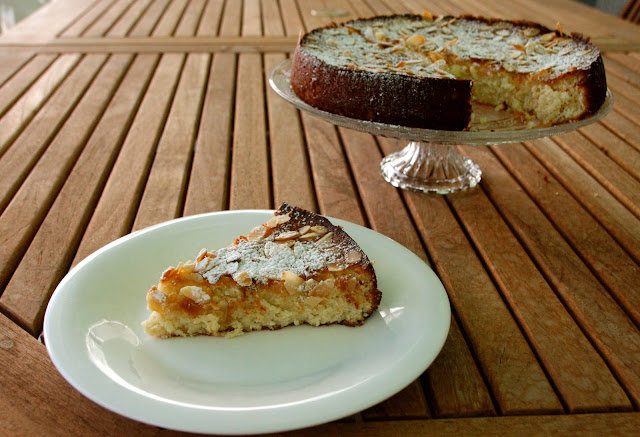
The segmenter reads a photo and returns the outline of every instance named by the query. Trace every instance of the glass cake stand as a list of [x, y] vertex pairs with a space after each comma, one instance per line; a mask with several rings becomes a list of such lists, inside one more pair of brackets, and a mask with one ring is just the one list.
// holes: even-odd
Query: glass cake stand
[[332, 124], [376, 135], [400, 139], [410, 141], [404, 149], [386, 156], [381, 163], [381, 174], [392, 186], [421, 192], [446, 194], [471, 188], [479, 183], [482, 173], [478, 165], [460, 153], [458, 145], [491, 145], [522, 142], [567, 133], [603, 118], [610, 110], [613, 104], [613, 98], [611, 92], [607, 90], [606, 100], [598, 112], [583, 120], [546, 127], [538, 127], [533, 122], [524, 120], [507, 111], [497, 111], [491, 106], [472, 103], [472, 120], [467, 131], [452, 131], [414, 128], [355, 119], [323, 111], [313, 107], [298, 98], [291, 88], [290, 83], [291, 60], [287, 59], [275, 68], [270, 77], [270, 85], [279, 95], [298, 108]]

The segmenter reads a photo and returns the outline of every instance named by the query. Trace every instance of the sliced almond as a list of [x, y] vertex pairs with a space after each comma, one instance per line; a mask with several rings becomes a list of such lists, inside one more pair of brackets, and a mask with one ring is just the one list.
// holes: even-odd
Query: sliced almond
[[265, 236], [267, 231], [267, 227], [261, 225], [256, 227], [255, 227], [249, 232], [248, 236], [248, 240], [251, 241], [258, 241], [262, 240]]
[[211, 298], [207, 293], [197, 286], [185, 286], [180, 289], [180, 294], [188, 298], [196, 303], [200, 304], [210, 300]]
[[526, 28], [523, 32], [524, 35], [528, 37], [533, 37], [539, 34], [540, 33], [540, 29], [531, 27], [533, 28]]
[[284, 286], [289, 293], [294, 293], [300, 291], [299, 287], [304, 283], [304, 280], [292, 271], [284, 271], [282, 274], [282, 278], [284, 282]]
[[550, 32], [548, 33], [544, 34], [539, 38], [544, 42], [548, 42], [555, 38], [556, 36], [555, 32]]
[[322, 247], [326, 245], [329, 245], [332, 239], [334, 233], [333, 232], [329, 232], [327, 233], [315, 243], [316, 245], [317, 246]]
[[236, 281], [239, 285], [244, 286], [248, 286], [252, 284], [252, 280], [250, 276], [246, 271], [241, 271], [235, 278]]
[[277, 241], [285, 241], [289, 240], [294, 239], [300, 236], [300, 235], [298, 231], [285, 231], [275, 236], [274, 240]]
[[310, 231], [316, 233], [320, 235], [323, 235], [327, 233], [327, 228], [324, 226], [320, 225], [310, 226]]
[[314, 308], [322, 302], [324, 301], [324, 298], [317, 296], [310, 296], [304, 299], [304, 305], [310, 308]]
[[291, 219], [289, 215], [276, 215], [267, 221], [266, 226], [272, 228], [274, 228], [279, 225], [287, 222]]
[[313, 232], [308, 232], [298, 238], [300, 239], [298, 240], [305, 241], [306, 241], [314, 239], [320, 236], [320, 234]]
[[328, 270], [331, 272], [335, 272], [344, 270], [344, 267], [339, 264], [334, 262], [335, 263], [329, 263], [327, 266]]
[[421, 45], [425, 42], [425, 39], [423, 35], [418, 34], [414, 34], [406, 40], [407, 45], [411, 47], [417, 47]]
[[345, 255], [345, 261], [349, 264], [353, 264], [357, 263], [362, 260], [362, 255], [359, 251], [355, 250], [349, 250]]
[[310, 226], [306, 225], [304, 226], [302, 226], [298, 231], [301, 236], [305, 234], [310, 230]]

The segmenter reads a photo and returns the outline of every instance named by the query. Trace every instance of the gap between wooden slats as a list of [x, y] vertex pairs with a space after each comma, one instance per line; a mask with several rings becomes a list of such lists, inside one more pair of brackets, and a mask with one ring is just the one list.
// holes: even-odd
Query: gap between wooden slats
[[[268, 133], [271, 167], [271, 184], [273, 188], [273, 206], [277, 207], [284, 202], [312, 211], [317, 211], [317, 206], [314, 194], [315, 189], [310, 174], [309, 158], [304, 140], [304, 136], [298, 111], [290, 104], [276, 94], [267, 83], [271, 73], [276, 66], [286, 59], [286, 54], [263, 54], [267, 109]], [[271, 0], [263, 0], [261, 4], [262, 8], [263, 24], [265, 35], [270, 36], [285, 36], [283, 20], [287, 21], [292, 28], [302, 28], [302, 23], [293, 2], [281, 2], [282, 12], [278, 7], [278, 3]]]
[[23, 66], [27, 64], [35, 55], [36, 51], [29, 49], [20, 49], [18, 50], [14, 48], [4, 47], [0, 47], [0, 86], [4, 86], [6, 82], [15, 76]]
[[[89, 75], [96, 74], [93, 69], [100, 69], [89, 87], [85, 88], [80, 80], [74, 82], [84, 94], [77, 104], [72, 102], [68, 105], [73, 111], [60, 129], [14, 200], [0, 218], [3, 239], [8, 243], [2, 247], [1, 258], [12, 270], [17, 266], [0, 300], [0, 307], [33, 335], [37, 335], [41, 327], [43, 314], [49, 295], [66, 270], [76, 247], [73, 241], [81, 236], [82, 232], [69, 225], [75, 215], [86, 215], [91, 211], [76, 204], [65, 208], [58, 205], [64, 204], [65, 192], [74, 203], [91, 194], [88, 182], [91, 178], [84, 174], [73, 184], [74, 175], [80, 172], [82, 159], [88, 152], [81, 153], [124, 73], [130, 65], [131, 55], [113, 57], [103, 65], [104, 59], [96, 59], [98, 66], [85, 65]], [[87, 171], [90, 175], [94, 169], [91, 162]], [[69, 244], [56, 244], [67, 240]], [[3, 272], [3, 282], [8, 272]], [[58, 193], [64, 182], [65, 187]], [[56, 206], [62, 210], [55, 212]], [[42, 222], [46, 213], [47, 219]], [[49, 209], [54, 199], [53, 207]]]
[[640, 222], [628, 209], [621, 204], [601, 185], [596, 181], [581, 167], [560, 150], [554, 141], [549, 138], [523, 143], [564, 187], [568, 191], [589, 211], [629, 254], [633, 257], [636, 262], [640, 262]]
[[[454, 312], [460, 320], [463, 329], [501, 414], [521, 414], [529, 412], [561, 412], [562, 408], [530, 348], [501, 298], [457, 223], [444, 199], [407, 192], [405, 198], [422, 237], [434, 262], [434, 266], [449, 293]], [[380, 138], [384, 153], [388, 154], [399, 148], [390, 140]], [[441, 401], [452, 403], [451, 409], [456, 406], [458, 391], [470, 388], [461, 388], [453, 392], [452, 400], [446, 398]], [[467, 411], [448, 410], [444, 415], [449, 416], [471, 414]], [[439, 384], [439, 380], [434, 378], [434, 384]], [[476, 385], [475, 391], [482, 390]], [[525, 374], [526, 378], [519, 376]]]
[[28, 91], [31, 87], [52, 64], [58, 58], [53, 53], [46, 55], [36, 55], [28, 62], [0, 88], [0, 118], [7, 112], [14, 103]]
[[[486, 148], [477, 148], [469, 151], [471, 157], [487, 168], [483, 181], [483, 186], [512, 231], [529, 254], [581, 329], [603, 357], [618, 379], [624, 382], [622, 386], [631, 394], [634, 403], [638, 405], [640, 390], [640, 371], [634, 363], [640, 351], [640, 332], [605, 288], [592, 273], [583, 260], [550, 220], [524, 192]], [[562, 216], [578, 215], [584, 211], [577, 203], [568, 202], [561, 207]], [[528, 153], [524, 152], [529, 161], [519, 162], [524, 172], [537, 173], [529, 167], [538, 165]], [[596, 252], [602, 249], [589, 241], [581, 251]], [[619, 253], [619, 260], [630, 266], [636, 263]], [[544, 184], [544, 188], [551, 188], [542, 176], [535, 178]], [[637, 282], [638, 274], [633, 278], [623, 272], [622, 276]], [[627, 283], [617, 293], [627, 293]], [[506, 147], [494, 149], [498, 151], [505, 149], [507, 154], [510, 150]], [[579, 228], [583, 227], [579, 222], [571, 223]], [[639, 299], [640, 295], [636, 293], [635, 300]], [[523, 152], [515, 149], [512, 153]], [[578, 230], [571, 229], [576, 235]], [[569, 220], [560, 218], [561, 222]]]
[[76, 17], [60, 32], [59, 31], [58, 36], [79, 36], [95, 22], [111, 7], [115, 0], [97, 0], [88, 8]]
[[[640, 219], [640, 181], [627, 172], [624, 168], [617, 165], [615, 161], [611, 160], [589, 141], [589, 139], [578, 132], [574, 132], [553, 138], [558, 145], [579, 164], [633, 214]], [[638, 130], [640, 134], [640, 125]]]
[[[71, 75], [75, 68], [81, 59], [81, 55], [61, 55], [54, 63], [30, 88], [3, 116], [0, 120], [0, 158], [4, 155], [14, 141], [52, 95], [56, 93], [59, 86], [67, 76]], [[5, 206], [0, 203], [0, 210]]]
[[500, 215], [491, 204], [482, 189], [447, 198], [455, 210], [457, 217], [464, 226], [467, 233], [518, 322], [569, 412], [605, 411], [631, 408], [629, 401], [601, 358], [576, 324], [527, 253], [522, 247]]
[[515, 146], [495, 147], [491, 149], [530, 196], [549, 220], [562, 235], [590, 269], [609, 290], [612, 295], [635, 323], [640, 328], [640, 292], [634, 285], [640, 283], [640, 269], [637, 268], [637, 264], [609, 233], [571, 194], [566, 191], [546, 168], [531, 156], [527, 149]]

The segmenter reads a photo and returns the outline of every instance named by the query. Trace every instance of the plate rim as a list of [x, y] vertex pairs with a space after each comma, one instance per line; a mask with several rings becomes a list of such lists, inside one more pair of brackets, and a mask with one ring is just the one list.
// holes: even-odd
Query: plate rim
[[[395, 245], [408, 256], [414, 257], [424, 263], [425, 270], [434, 280], [433, 284], [429, 284], [429, 288], [434, 288], [431, 292], [438, 293], [441, 301], [446, 304], [446, 312], [442, 316], [442, 325], [447, 327], [436, 337], [430, 336], [435, 345], [432, 356], [422, 365], [413, 367], [422, 369], [418, 372], [411, 372], [412, 377], [405, 377], [401, 382], [397, 381], [386, 390], [379, 390], [383, 395], [351, 404], [349, 408], [343, 408], [339, 414], [323, 415], [316, 415], [313, 420], [299, 420], [286, 426], [280, 425], [251, 430], [244, 429], [236, 430], [222, 429], [218, 430], [204, 429], [198, 426], [180, 426], [146, 419], [134, 414], [129, 413], [124, 409], [105, 402], [91, 391], [80, 378], [69, 372], [68, 363], [64, 363], [54, 350], [55, 340], [51, 342], [52, 318], [67, 283], [88, 264], [92, 262], [103, 253], [142, 235], [181, 222], [212, 217], [241, 214], [264, 215], [273, 214], [273, 209], [244, 209], [242, 210], [228, 210], [204, 213], [171, 219], [127, 234], [103, 246], [82, 260], [65, 275], [52, 294], [45, 312], [43, 328], [44, 339], [47, 352], [56, 369], [71, 386], [93, 402], [115, 413], [134, 420], [155, 426], [187, 432], [212, 432], [229, 435], [238, 434], [276, 432], [284, 432], [325, 423], [345, 417], [370, 407], [394, 395], [409, 385], [429, 367], [440, 353], [448, 335], [451, 323], [451, 305], [443, 285], [434, 270], [406, 247], [383, 234], [365, 226], [329, 216], [325, 216], [334, 224], [352, 226], [371, 232]], [[131, 391], [119, 383], [120, 390]], [[197, 409], [191, 406], [183, 406], [182, 408]], [[92, 367], [96, 365], [89, 360]], [[110, 378], [101, 372], [106, 379]], [[275, 405], [276, 409], [283, 408]], [[397, 363], [393, 368], [398, 367]], [[86, 334], [83, 330], [82, 335]]]

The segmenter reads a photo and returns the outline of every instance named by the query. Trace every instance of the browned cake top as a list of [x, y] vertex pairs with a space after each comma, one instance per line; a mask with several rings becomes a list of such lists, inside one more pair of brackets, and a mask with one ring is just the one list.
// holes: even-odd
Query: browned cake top
[[196, 271], [211, 283], [215, 283], [224, 275], [229, 275], [240, 284], [282, 279], [283, 272], [292, 272], [301, 277], [308, 278], [320, 271], [327, 269], [337, 271], [346, 269], [349, 265], [358, 264], [368, 267], [369, 261], [356, 243], [339, 227], [335, 226], [326, 218], [302, 209], [284, 204], [268, 222], [253, 229], [248, 236], [238, 238], [231, 246], [214, 251], [202, 251], [196, 262]]

